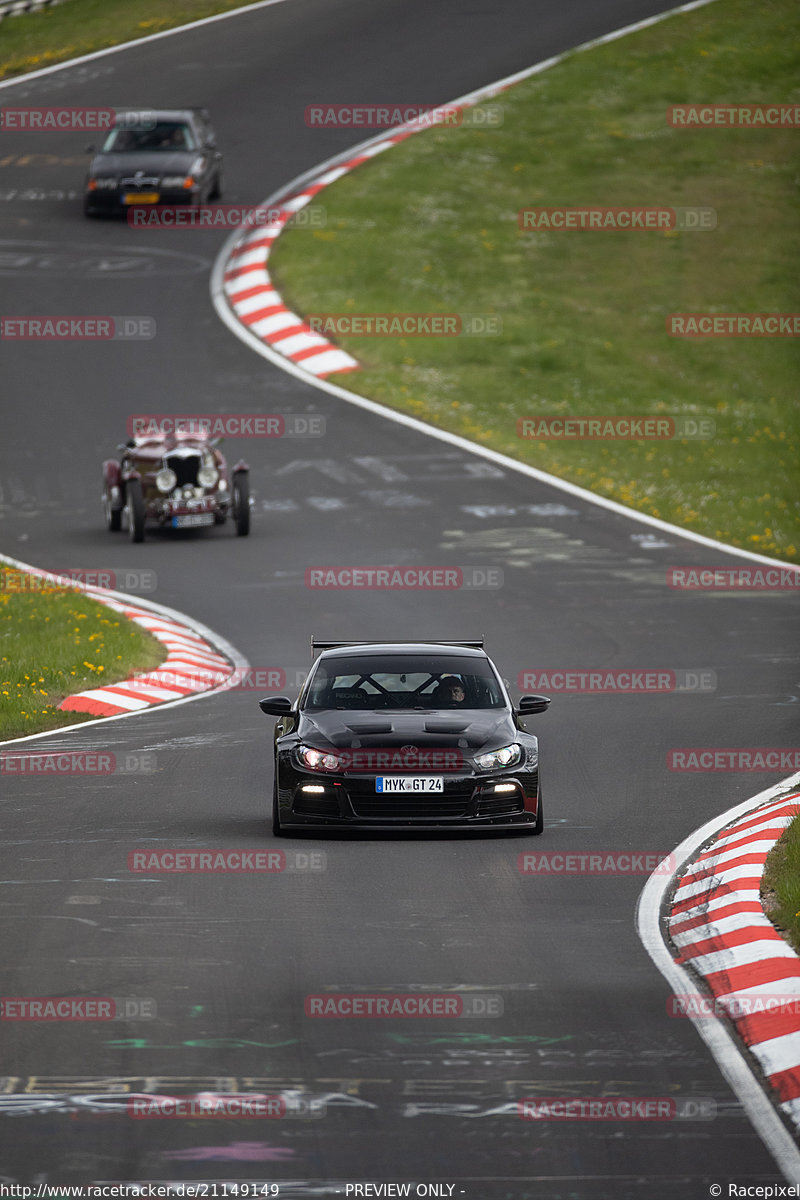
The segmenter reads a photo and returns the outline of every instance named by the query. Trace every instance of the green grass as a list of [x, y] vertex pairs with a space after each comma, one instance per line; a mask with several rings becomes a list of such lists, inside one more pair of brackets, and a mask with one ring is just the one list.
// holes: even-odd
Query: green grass
[[139, 626], [75, 589], [52, 586], [38, 590], [38, 579], [0, 565], [0, 701], [0, 741], [93, 719], [89, 714], [58, 711], [57, 706], [67, 695], [128, 678], [134, 673], [154, 669], [168, 654], [165, 646]]
[[800, 810], [768, 855], [762, 881], [761, 892], [766, 912], [796, 951], [800, 954]]
[[219, 13], [246, 6], [246, 0], [148, 0], [67, 0], [53, 8], [9, 18], [0, 23], [0, 79], [8, 78]]
[[[498, 129], [442, 128], [415, 135], [332, 185], [318, 199], [327, 209], [326, 229], [282, 236], [271, 259], [271, 271], [287, 303], [302, 313], [458, 312], [500, 314], [503, 334], [484, 338], [336, 338], [365, 368], [340, 380], [360, 393], [667, 521], [787, 561], [800, 561], [798, 350], [796, 339], [713, 339], [695, 342], [667, 337], [664, 318], [672, 311], [800, 312], [797, 129], [682, 131], [668, 127], [665, 110], [673, 103], [800, 101], [800, 7], [792, 0], [720, 0], [710, 6], [580, 54], [503, 94], [504, 122]], [[714, 232], [537, 232], [518, 229], [517, 213], [525, 207], [583, 204], [705, 205], [717, 209], [718, 227]], [[706, 441], [522, 442], [515, 433], [519, 416], [680, 414], [714, 419], [717, 437]]]

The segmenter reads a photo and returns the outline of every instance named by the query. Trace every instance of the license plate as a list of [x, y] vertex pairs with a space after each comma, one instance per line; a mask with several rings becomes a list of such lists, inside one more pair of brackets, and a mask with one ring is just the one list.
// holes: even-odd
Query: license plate
[[123, 198], [123, 202], [127, 204], [156, 204], [161, 196], [158, 192], [142, 192], [140, 193], [132, 192], [124, 194]]
[[408, 793], [431, 792], [443, 792], [443, 777], [429, 776], [389, 776], [376, 778], [376, 793]]
[[214, 521], [214, 517], [213, 513], [202, 513], [200, 514], [190, 514], [173, 516], [171, 520], [172, 526], [176, 528], [182, 528], [213, 525]]

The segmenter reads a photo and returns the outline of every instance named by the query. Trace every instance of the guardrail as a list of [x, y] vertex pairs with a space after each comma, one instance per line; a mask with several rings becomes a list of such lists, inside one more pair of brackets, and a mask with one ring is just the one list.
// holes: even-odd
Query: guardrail
[[0, 0], [0, 21], [9, 16], [20, 15], [26, 13], [40, 10], [64, 1], [62, 0]]

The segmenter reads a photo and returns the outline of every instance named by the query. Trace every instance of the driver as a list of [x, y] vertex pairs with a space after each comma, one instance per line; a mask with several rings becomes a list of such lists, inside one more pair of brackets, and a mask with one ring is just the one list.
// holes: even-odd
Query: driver
[[465, 691], [463, 681], [455, 677], [450, 677], [441, 681], [434, 690], [433, 697], [437, 705], [448, 707], [462, 705], [465, 700]]

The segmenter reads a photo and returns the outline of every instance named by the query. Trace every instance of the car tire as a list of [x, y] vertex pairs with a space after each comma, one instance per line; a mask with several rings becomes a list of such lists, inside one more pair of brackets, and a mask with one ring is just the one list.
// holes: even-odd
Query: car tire
[[272, 820], [272, 828], [273, 836], [278, 837], [285, 836], [280, 820], [280, 815], [277, 788], [277, 765], [276, 763], [273, 787]]
[[128, 529], [130, 540], [135, 543], [140, 543], [144, 540], [145, 508], [140, 480], [129, 480], [126, 486], [126, 509], [128, 521]]
[[250, 530], [249, 478], [246, 472], [236, 472], [233, 477], [233, 512], [237, 536], [247, 536]]
[[223, 178], [222, 169], [220, 168], [215, 176], [214, 181], [209, 192], [208, 199], [215, 201], [221, 199], [223, 192]]
[[115, 509], [111, 507], [111, 503], [107, 488], [104, 487], [102, 500], [104, 516], [108, 531], [113, 532], [118, 532], [121, 530], [122, 518], [122, 509]]

